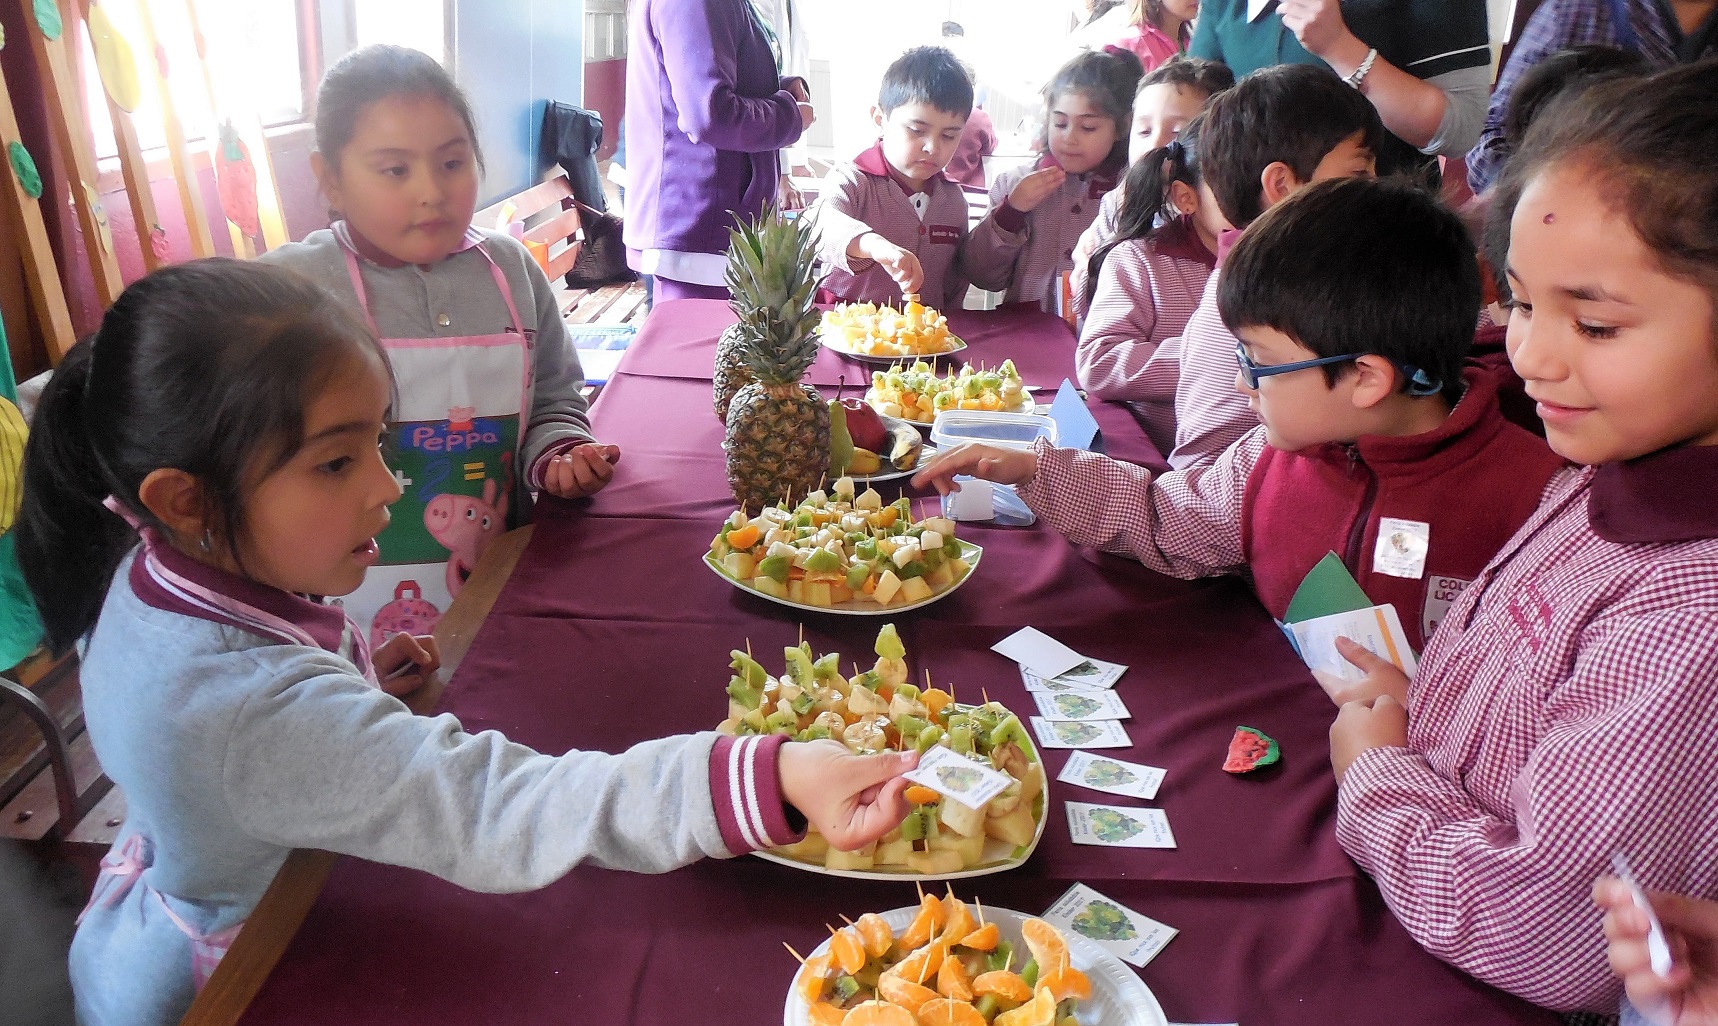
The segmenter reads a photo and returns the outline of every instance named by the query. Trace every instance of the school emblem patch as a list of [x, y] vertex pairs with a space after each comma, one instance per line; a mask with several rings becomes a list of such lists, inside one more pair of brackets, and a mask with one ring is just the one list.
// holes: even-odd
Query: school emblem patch
[[1433, 576], [1428, 579], [1426, 597], [1423, 604], [1422, 637], [1429, 639], [1437, 627], [1442, 621], [1455, 601], [1472, 582], [1447, 576]]

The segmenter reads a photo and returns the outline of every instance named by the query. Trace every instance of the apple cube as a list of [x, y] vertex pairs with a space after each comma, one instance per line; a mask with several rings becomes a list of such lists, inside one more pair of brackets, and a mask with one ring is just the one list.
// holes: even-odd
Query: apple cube
[[874, 856], [876, 865], [905, 865], [914, 850], [912, 841], [900, 839], [889, 842], [880, 843]]
[[982, 831], [978, 836], [968, 837], [950, 832], [940, 834], [928, 843], [932, 851], [953, 851], [961, 856], [964, 868], [969, 868], [983, 862], [986, 838]]
[[986, 817], [983, 809], [973, 809], [951, 798], [946, 798], [939, 803], [939, 818], [943, 826], [963, 836], [984, 836]]
[[887, 605], [894, 600], [895, 596], [903, 588], [903, 583], [892, 571], [886, 570], [880, 576], [875, 590], [872, 597], [880, 605]]
[[943, 849], [924, 852], [915, 852], [908, 857], [907, 866], [915, 872], [927, 875], [940, 875], [957, 872], [965, 868], [961, 852]]
[[789, 601], [803, 603], [805, 602], [805, 585], [803, 580], [789, 580], [786, 585], [787, 589], [787, 597]]
[[749, 583], [758, 592], [780, 599], [787, 599], [787, 584], [766, 576], [759, 576], [751, 579]]
[[777, 853], [786, 857], [811, 862], [824, 861], [830, 848], [826, 839], [817, 832], [813, 831], [808, 833], [804, 839], [797, 843], [776, 849]]
[[826, 867], [831, 870], [864, 871], [874, 869], [877, 843], [873, 842], [857, 851], [849, 852], [832, 847], [827, 850], [825, 863]]
[[935, 590], [940, 590], [954, 583], [954, 576], [947, 563], [943, 563], [929, 572], [924, 578], [931, 588]]
[[828, 582], [815, 582], [806, 584], [804, 588], [805, 602], [810, 605], [826, 608], [832, 605], [831, 587]]
[[1029, 804], [1023, 801], [1014, 811], [1002, 817], [986, 819], [984, 829], [987, 834], [1015, 847], [1020, 847], [1030, 843], [1036, 831], [1036, 824]]

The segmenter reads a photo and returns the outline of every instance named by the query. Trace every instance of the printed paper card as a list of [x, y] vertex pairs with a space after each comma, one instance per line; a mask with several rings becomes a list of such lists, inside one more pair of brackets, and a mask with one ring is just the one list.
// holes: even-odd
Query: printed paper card
[[1064, 931], [1070, 931], [1093, 941], [1130, 964], [1143, 968], [1178, 934], [1177, 930], [1134, 911], [1108, 898], [1084, 884], [1076, 883], [1044, 913], [1042, 918]]
[[1014, 782], [1011, 776], [976, 762], [946, 747], [934, 746], [922, 756], [916, 768], [903, 775], [906, 779], [930, 788], [947, 797], [971, 808], [980, 808]]
[[1094, 691], [1083, 693], [1038, 693], [1033, 696], [1040, 712], [1045, 719], [1062, 720], [1113, 720], [1130, 719], [1131, 715], [1122, 701], [1113, 691]]
[[1385, 604], [1345, 613], [1332, 614], [1288, 625], [1291, 638], [1307, 667], [1350, 681], [1361, 680], [1364, 674], [1340, 654], [1335, 645], [1337, 637], [1346, 637], [1395, 665], [1411, 677], [1418, 662], [1407, 640], [1394, 605]]
[[1056, 780], [1093, 790], [1146, 800], [1154, 800], [1166, 773], [1164, 769], [1093, 755], [1083, 751], [1074, 751]]
[[1117, 847], [1173, 849], [1177, 846], [1166, 815], [1161, 809], [1119, 807], [1069, 801], [1065, 803], [1072, 842], [1076, 844]]
[[1114, 720], [1080, 721], [1059, 720], [1033, 716], [1029, 719], [1041, 747], [1055, 749], [1111, 748], [1131, 747], [1132, 743], [1121, 723]]
[[1062, 676], [1087, 661], [1083, 656], [1035, 628], [1025, 627], [992, 646], [993, 650], [1018, 663], [1024, 668], [1046, 678]]
[[1079, 693], [1092, 693], [1102, 690], [1081, 685], [1069, 683], [1063, 678], [1046, 679], [1038, 676], [1030, 671], [1022, 668], [1021, 675], [1026, 689], [1029, 693], [1040, 694]]

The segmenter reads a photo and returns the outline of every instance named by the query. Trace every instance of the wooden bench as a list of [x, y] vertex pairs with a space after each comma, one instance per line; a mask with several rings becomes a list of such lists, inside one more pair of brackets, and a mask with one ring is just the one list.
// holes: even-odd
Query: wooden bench
[[84, 725], [77, 658], [71, 654], [56, 660], [39, 651], [0, 678], [0, 838], [26, 842], [90, 847], [97, 855], [110, 844], [123, 817], [123, 797], [102, 772]]
[[646, 312], [644, 289], [639, 281], [572, 290], [564, 285], [564, 277], [576, 261], [584, 241], [582, 221], [569, 180], [563, 172], [477, 212], [473, 222], [479, 226], [505, 232], [514, 221], [524, 224], [523, 239], [527, 247], [544, 254], [545, 272], [556, 291], [558, 308], [569, 324], [596, 324], [613, 325], [641, 323]]

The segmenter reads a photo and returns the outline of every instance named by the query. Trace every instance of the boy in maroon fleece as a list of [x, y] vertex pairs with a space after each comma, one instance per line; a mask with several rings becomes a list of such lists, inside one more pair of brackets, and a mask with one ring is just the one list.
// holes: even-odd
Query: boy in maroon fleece
[[[1268, 212], [1245, 233], [1230, 254], [1217, 299], [1224, 321], [1240, 340], [1238, 387], [1263, 422], [1208, 465], [1161, 475], [1095, 454], [1039, 446], [1022, 453], [969, 445], [942, 453], [914, 478], [946, 492], [959, 472], [1013, 485], [1038, 516], [1075, 542], [1133, 556], [1153, 569], [1181, 578], [1249, 571], [1261, 603], [1280, 620], [1301, 580], [1327, 552], [1336, 551], [1374, 603], [1395, 605], [1411, 644], [1420, 649], [1452, 602], [1537, 507], [1545, 487], [1562, 462], [1539, 438], [1503, 420], [1492, 373], [1464, 364], [1481, 296], [1473, 245], [1459, 220], [1422, 191], [1394, 183], [1340, 179], [1313, 185]], [[1392, 552], [1395, 541], [1426, 537], [1423, 559]]]

